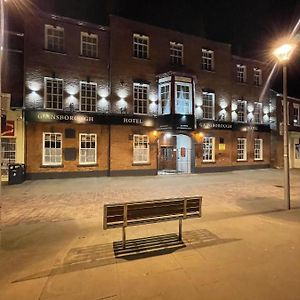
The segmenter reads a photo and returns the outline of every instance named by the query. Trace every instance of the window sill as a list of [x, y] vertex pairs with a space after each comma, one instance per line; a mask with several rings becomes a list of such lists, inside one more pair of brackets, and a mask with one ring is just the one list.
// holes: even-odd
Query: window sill
[[247, 158], [246, 160], [242, 159], [244, 160], [237, 160], [237, 162], [248, 162]]
[[143, 61], [151, 61], [151, 59], [149, 58], [143, 58], [132, 56], [133, 59]]
[[67, 53], [65, 52], [61, 52], [47, 49], [43, 49], [45, 52], [54, 54], [63, 55], [67, 55]]
[[217, 72], [213, 69], [211, 70], [203, 69], [202, 68], [199, 70], [210, 73], [214, 74]]
[[79, 59], [80, 58], [91, 60], [96, 60], [97, 61], [101, 59], [98, 57], [91, 57], [83, 55], [79, 55]]
[[242, 82], [236, 81], [237, 84], [244, 85], [248, 85], [248, 83], [246, 82]]
[[263, 162], [265, 160], [263, 159], [254, 159], [254, 162]]
[[92, 163], [90, 164], [80, 164], [76, 166], [78, 167], [96, 167], [100, 166], [96, 163]]
[[215, 159], [214, 161], [202, 161], [203, 164], [215, 164], [216, 163]]
[[132, 166], [149, 166], [152, 164], [148, 162], [149, 163], [132, 163]]
[[64, 168], [64, 165], [41, 165], [40, 168]]

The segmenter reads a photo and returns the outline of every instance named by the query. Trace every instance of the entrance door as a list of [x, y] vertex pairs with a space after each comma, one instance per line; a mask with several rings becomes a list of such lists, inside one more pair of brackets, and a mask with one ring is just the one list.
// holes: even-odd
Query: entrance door
[[189, 136], [185, 135], [177, 135], [177, 171], [181, 173], [191, 173], [191, 139]]
[[294, 159], [293, 167], [296, 168], [300, 168], [300, 139], [298, 138], [294, 138], [294, 150], [293, 148], [294, 155], [293, 159]]
[[176, 148], [172, 145], [168, 146], [161, 146], [160, 149], [160, 163], [159, 165], [161, 170], [176, 170]]

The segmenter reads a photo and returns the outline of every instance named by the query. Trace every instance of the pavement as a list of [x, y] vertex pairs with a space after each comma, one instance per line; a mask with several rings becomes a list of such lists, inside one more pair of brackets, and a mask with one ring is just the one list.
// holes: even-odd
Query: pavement
[[[0, 300], [50, 300], [54, 299], [73, 300], [120, 300], [211, 299], [250, 300], [291, 300], [300, 299], [300, 170], [291, 170], [291, 187], [292, 209], [287, 211], [283, 199], [283, 170], [266, 169], [205, 174], [102, 178], [58, 179], [25, 182], [21, 185], [5, 186], [2, 191], [2, 248], [0, 252]], [[125, 252], [120, 248], [121, 229], [102, 230], [103, 203], [146, 200], [190, 195], [203, 195], [203, 218], [183, 221], [183, 243], [177, 240], [178, 222], [173, 221], [127, 228], [128, 247]]]

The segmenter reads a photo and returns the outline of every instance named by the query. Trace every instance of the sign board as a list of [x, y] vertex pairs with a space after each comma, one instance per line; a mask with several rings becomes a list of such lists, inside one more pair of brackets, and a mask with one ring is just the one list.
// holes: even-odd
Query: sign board
[[226, 145], [224, 144], [219, 144], [219, 151], [225, 151], [226, 147]]
[[157, 117], [157, 129], [160, 130], [194, 130], [195, 128], [195, 119], [193, 115], [185, 115], [175, 114], [171, 115], [162, 115]]
[[15, 126], [14, 125], [14, 121], [6, 120], [7, 121], [3, 124], [5, 125], [3, 129], [2, 127], [2, 136], [7, 137], [13, 137], [15, 134], [14, 130]]

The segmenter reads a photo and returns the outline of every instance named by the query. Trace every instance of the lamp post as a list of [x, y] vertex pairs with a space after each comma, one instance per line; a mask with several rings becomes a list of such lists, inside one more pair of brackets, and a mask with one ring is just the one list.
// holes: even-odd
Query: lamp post
[[284, 155], [283, 153], [284, 159], [284, 199], [286, 204], [286, 208], [290, 210], [290, 184], [289, 163], [289, 149], [288, 126], [288, 116], [287, 93], [287, 64], [290, 58], [292, 53], [296, 47], [295, 44], [290, 43], [286, 43], [273, 50], [273, 54], [283, 66], [283, 123]]

